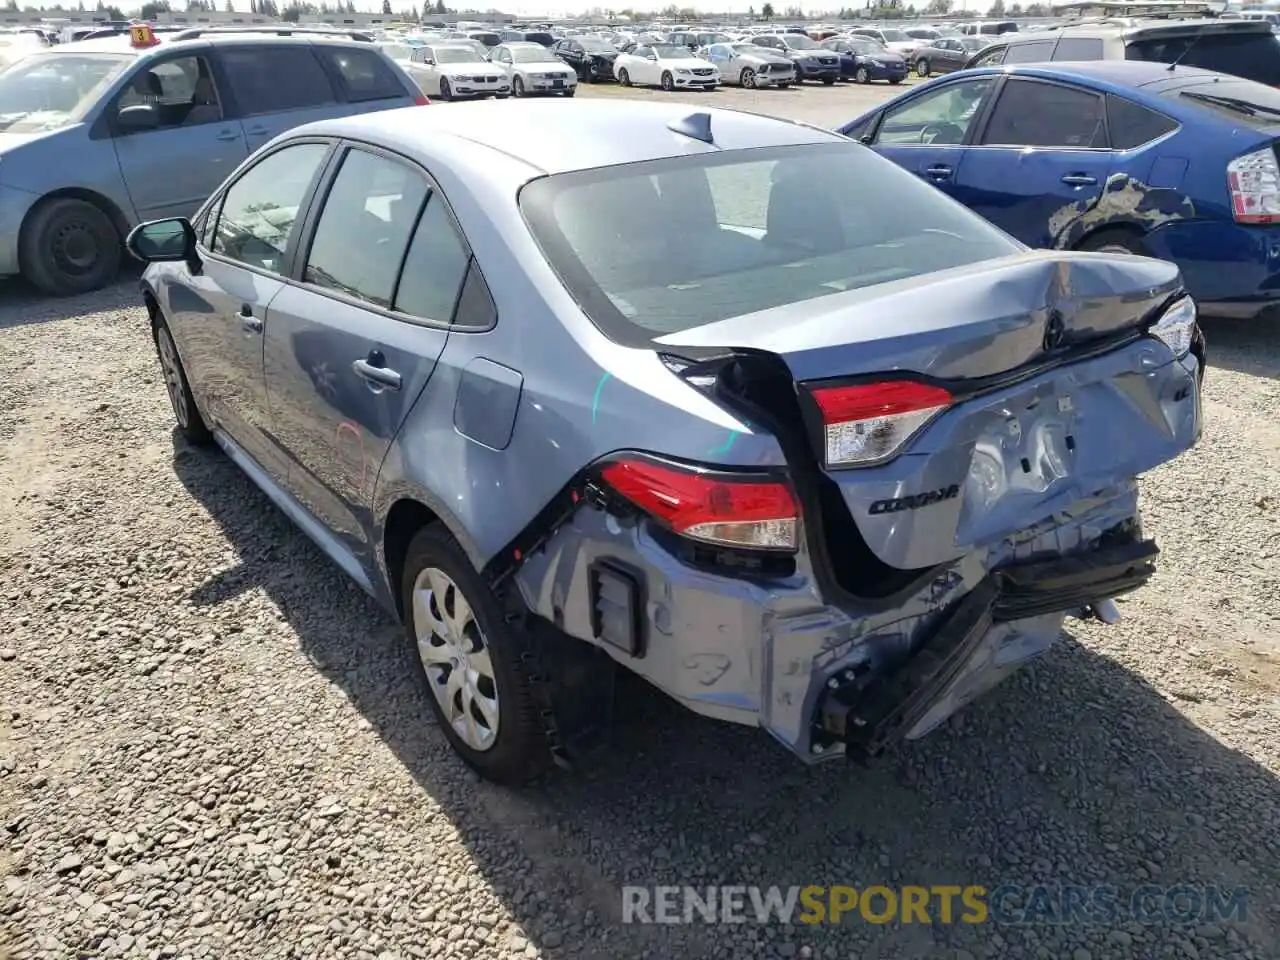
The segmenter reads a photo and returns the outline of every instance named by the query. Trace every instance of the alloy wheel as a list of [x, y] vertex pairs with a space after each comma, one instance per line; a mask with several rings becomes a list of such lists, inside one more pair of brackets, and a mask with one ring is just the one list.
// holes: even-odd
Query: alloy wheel
[[157, 335], [157, 348], [167, 391], [176, 419], [183, 429], [189, 428], [185, 390], [180, 365], [172, 338], [167, 328], [162, 326]]

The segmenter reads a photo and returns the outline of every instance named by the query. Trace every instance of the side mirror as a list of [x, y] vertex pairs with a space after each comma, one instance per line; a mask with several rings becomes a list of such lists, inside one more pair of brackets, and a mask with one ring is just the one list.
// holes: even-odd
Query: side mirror
[[436, 60], [432, 57], [424, 57], [420, 62], [426, 65], [436, 65]]
[[122, 132], [129, 133], [141, 132], [158, 128], [160, 124], [158, 109], [152, 104], [137, 104], [120, 108], [117, 117], [117, 125]]
[[193, 226], [187, 218], [172, 218], [141, 223], [131, 231], [126, 240], [126, 247], [138, 259], [148, 263], [188, 261], [194, 258], [197, 239]]

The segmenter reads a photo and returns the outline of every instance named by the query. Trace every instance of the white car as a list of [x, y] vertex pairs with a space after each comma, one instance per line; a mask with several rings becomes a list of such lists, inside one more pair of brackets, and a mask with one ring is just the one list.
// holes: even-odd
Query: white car
[[628, 53], [620, 54], [614, 64], [615, 75], [622, 86], [639, 85], [659, 86], [666, 91], [678, 89], [715, 89], [721, 80], [718, 68], [708, 60], [692, 55], [687, 47], [679, 44], [656, 43], [638, 46]]
[[578, 81], [577, 73], [549, 49], [536, 42], [514, 41], [494, 47], [491, 56], [494, 65], [503, 70], [508, 78], [515, 96], [521, 97], [533, 94], [558, 94], [568, 98], [574, 96]]
[[502, 98], [511, 94], [510, 76], [496, 64], [479, 58], [469, 46], [446, 44], [416, 47], [412, 51], [407, 62], [399, 62], [425, 95], [443, 100], [481, 98], [491, 96]]

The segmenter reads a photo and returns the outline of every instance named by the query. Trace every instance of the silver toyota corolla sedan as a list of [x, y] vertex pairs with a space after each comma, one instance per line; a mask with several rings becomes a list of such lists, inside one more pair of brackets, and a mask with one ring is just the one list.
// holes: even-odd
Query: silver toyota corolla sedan
[[1176, 266], [1133, 256], [1030, 250], [901, 168], [835, 133], [750, 114], [689, 105], [591, 100], [571, 103], [492, 102], [356, 116], [304, 126], [274, 140], [237, 169], [193, 220], [169, 219], [136, 228], [129, 248], [150, 263], [141, 283], [180, 432], [193, 443], [214, 442], [341, 567], [401, 622], [444, 734], [467, 763], [495, 781], [522, 782], [573, 752], [605, 720], [617, 666], [636, 672], [697, 713], [761, 727], [801, 758], [865, 757], [922, 734], [1053, 643], [1067, 614], [1113, 619], [1113, 598], [1146, 582], [1158, 551], [1140, 524], [1135, 477], [1183, 452], [1199, 438], [1204, 343]]

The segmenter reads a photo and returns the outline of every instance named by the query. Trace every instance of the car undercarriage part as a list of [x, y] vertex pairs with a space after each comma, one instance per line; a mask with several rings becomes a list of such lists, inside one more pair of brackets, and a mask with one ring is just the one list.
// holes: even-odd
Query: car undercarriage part
[[1136, 540], [1102, 546], [1081, 554], [1012, 565], [994, 572], [953, 607], [944, 621], [911, 657], [894, 669], [881, 675], [848, 671], [831, 679], [817, 713], [813, 741], [818, 751], [842, 743], [848, 759], [864, 763], [910, 732], [948, 693], [990, 631], [997, 625], [1085, 607], [1114, 609], [1109, 599], [1142, 586], [1155, 572], [1154, 561], [1159, 551], [1153, 541]]

